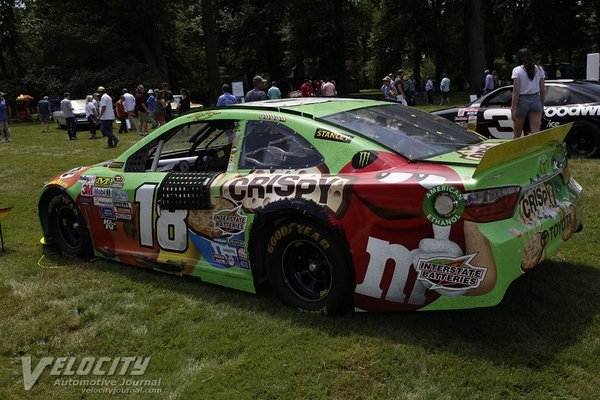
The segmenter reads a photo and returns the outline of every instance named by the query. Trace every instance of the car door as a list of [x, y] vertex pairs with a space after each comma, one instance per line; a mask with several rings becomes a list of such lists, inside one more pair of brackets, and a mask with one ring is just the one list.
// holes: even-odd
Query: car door
[[481, 105], [478, 111], [476, 131], [488, 137], [502, 139], [512, 139], [514, 128], [511, 111], [512, 93], [512, 86], [501, 88], [491, 93], [482, 100]]

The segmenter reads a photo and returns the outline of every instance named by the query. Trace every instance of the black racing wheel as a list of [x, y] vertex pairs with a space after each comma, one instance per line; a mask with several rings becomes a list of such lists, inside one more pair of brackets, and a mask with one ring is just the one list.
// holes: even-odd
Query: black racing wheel
[[597, 154], [600, 147], [600, 128], [590, 121], [577, 121], [573, 126], [565, 139], [569, 155], [574, 158], [590, 158]]
[[93, 250], [91, 238], [84, 218], [76, 203], [67, 195], [63, 193], [59, 193], [50, 198], [47, 204], [47, 219], [49, 232], [56, 247], [66, 255], [71, 256], [76, 256], [85, 259], [90, 259], [93, 255]]

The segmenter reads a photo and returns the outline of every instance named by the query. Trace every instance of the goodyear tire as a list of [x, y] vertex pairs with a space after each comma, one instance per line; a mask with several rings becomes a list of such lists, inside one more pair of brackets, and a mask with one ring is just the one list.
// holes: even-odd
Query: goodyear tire
[[345, 245], [332, 230], [318, 223], [306, 220], [284, 220], [278, 224], [267, 237], [267, 243], [265, 260], [268, 280], [273, 290], [284, 303], [302, 311], [326, 315], [335, 315], [347, 310], [352, 302], [353, 281], [349, 259]]
[[67, 256], [76, 256], [83, 259], [88, 259], [92, 257], [93, 253], [92, 243], [86, 223], [76, 203], [67, 195], [63, 193], [58, 193], [51, 197], [47, 204], [47, 208], [48, 228], [54, 245]]
[[600, 128], [599, 128], [591, 122], [587, 121], [578, 121], [573, 126], [565, 139], [569, 155], [574, 158], [589, 158], [597, 154], [600, 147]]

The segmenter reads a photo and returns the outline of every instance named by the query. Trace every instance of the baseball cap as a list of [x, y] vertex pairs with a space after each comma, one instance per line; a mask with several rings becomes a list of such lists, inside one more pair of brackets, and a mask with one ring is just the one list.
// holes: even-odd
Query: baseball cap
[[43, 99], [46, 100], [50, 98], [48, 96], [44, 96]]
[[149, 89], [147, 93], [149, 94], [153, 94], [154, 92], [154, 90], [153, 89]]
[[267, 81], [260, 76], [261, 75], [256, 75], [253, 79], [253, 83], [263, 82], [263, 83]]
[[385, 76], [382, 80], [383, 81], [391, 81], [391, 78], [389, 76]]
[[103, 86], [99, 86], [97, 90], [99, 92], [104, 92], [106, 91], [104, 87]]

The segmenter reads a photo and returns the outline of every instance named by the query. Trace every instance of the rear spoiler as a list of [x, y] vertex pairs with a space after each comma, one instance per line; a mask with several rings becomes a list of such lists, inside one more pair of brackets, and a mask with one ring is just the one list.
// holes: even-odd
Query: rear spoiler
[[487, 150], [473, 174], [474, 178], [484, 172], [508, 162], [517, 159], [526, 154], [534, 152], [545, 147], [563, 142], [573, 123], [569, 123], [557, 127], [548, 129], [535, 134], [530, 135], [502, 143]]

